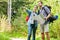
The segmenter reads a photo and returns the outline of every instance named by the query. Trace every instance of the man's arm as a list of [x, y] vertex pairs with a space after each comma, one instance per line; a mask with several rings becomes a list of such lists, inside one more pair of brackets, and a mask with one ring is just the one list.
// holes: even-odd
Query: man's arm
[[50, 12], [49, 8], [45, 7], [45, 11], [49, 14], [48, 15], [45, 19], [47, 20], [50, 16], [51, 18], [51, 10]]
[[51, 13], [50, 12], [46, 18], [46, 21], [50, 16], [51, 18]]

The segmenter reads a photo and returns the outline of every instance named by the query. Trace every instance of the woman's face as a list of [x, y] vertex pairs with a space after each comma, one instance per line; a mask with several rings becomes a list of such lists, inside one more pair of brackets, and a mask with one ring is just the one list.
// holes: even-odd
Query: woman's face
[[34, 6], [33, 10], [35, 11], [39, 8], [37, 6]]

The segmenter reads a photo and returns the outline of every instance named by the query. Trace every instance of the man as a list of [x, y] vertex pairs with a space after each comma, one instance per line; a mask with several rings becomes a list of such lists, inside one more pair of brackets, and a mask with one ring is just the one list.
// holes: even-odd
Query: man
[[[39, 10], [39, 15], [41, 15], [42, 14], [43, 15], [43, 18], [46, 21], [51, 16], [51, 13], [48, 7], [45, 6], [43, 6], [43, 3], [41, 1], [38, 2], [38, 4], [40, 8], [40, 10]], [[41, 31], [41, 35], [42, 35], [42, 40], [46, 40], [44, 39], [45, 38], [45, 34], [46, 34], [47, 40], [50, 40], [50, 36], [49, 36], [49, 21], [47, 21], [47, 23], [40, 24], [40, 31]], [[45, 12], [45, 11], [47, 11]], [[46, 12], [48, 12], [46, 13]], [[47, 14], [48, 13], [48, 15]], [[44, 34], [44, 33], [46, 33]], [[45, 9], [45, 10], [44, 9]], [[41, 21], [41, 20], [40, 20]], [[43, 22], [43, 21], [42, 21]]]
[[27, 13], [28, 13], [29, 17], [28, 24], [28, 40], [30, 40], [31, 35], [33, 35], [32, 38], [32, 40], [35, 40], [35, 35], [37, 27], [37, 20], [34, 19], [34, 16], [38, 15], [37, 14], [36, 10], [37, 12], [37, 6], [35, 5], [33, 9], [33, 11], [29, 10], [25, 8]]

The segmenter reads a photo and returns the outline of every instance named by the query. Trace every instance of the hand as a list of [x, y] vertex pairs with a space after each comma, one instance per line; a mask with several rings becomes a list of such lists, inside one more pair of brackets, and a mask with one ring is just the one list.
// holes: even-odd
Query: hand
[[27, 7], [22, 7], [22, 9], [25, 13], [26, 8]]
[[43, 19], [47, 20], [49, 18], [46, 17]]
[[24, 11], [26, 8], [27, 7], [23, 7]]

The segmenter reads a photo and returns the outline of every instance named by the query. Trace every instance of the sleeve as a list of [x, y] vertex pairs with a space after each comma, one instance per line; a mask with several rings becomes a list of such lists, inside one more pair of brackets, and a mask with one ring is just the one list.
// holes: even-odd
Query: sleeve
[[31, 14], [31, 10], [27, 9], [26, 8], [26, 12], [30, 15]]
[[49, 14], [50, 14], [50, 11], [48, 7], [44, 7], [46, 12]]

